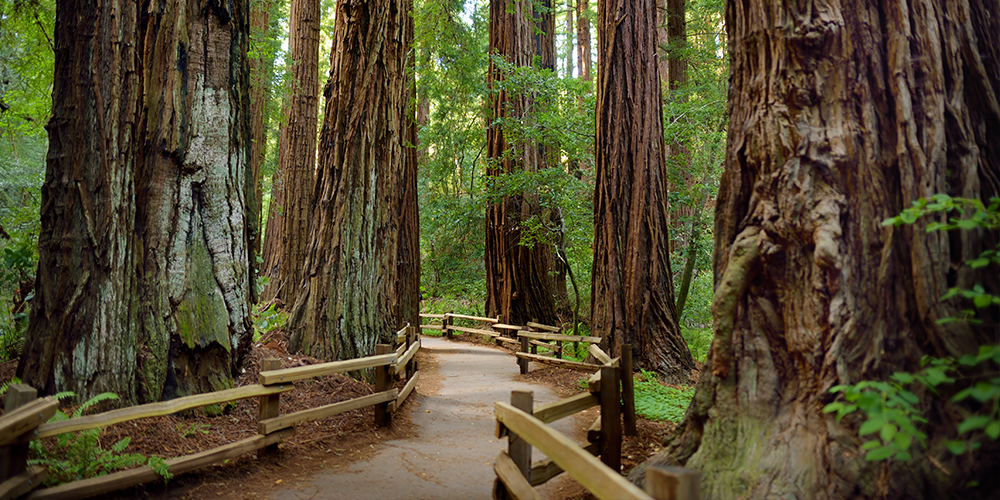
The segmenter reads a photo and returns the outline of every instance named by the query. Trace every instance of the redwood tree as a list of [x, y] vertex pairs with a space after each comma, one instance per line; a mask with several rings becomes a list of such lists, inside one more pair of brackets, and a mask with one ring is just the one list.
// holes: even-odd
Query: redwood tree
[[600, 3], [598, 11], [599, 43], [599, 63], [597, 79], [596, 182], [594, 198], [595, 235], [592, 286], [592, 331], [606, 340], [612, 356], [616, 356], [622, 344], [632, 344], [638, 367], [660, 372], [673, 382], [686, 382], [694, 363], [680, 332], [675, 311], [669, 253], [660, 81], [656, 64], [656, 0], [619, 0]]
[[262, 298], [268, 300], [277, 297], [287, 304], [293, 304], [304, 276], [303, 268], [312, 217], [312, 202], [316, 156], [317, 119], [319, 94], [319, 43], [321, 13], [319, 0], [292, 0], [289, 15], [289, 51], [292, 60], [291, 69], [292, 81], [291, 94], [285, 109], [285, 121], [281, 128], [278, 172], [275, 176], [263, 257], [263, 270], [268, 279]]
[[49, 152], [43, 196], [38, 289], [19, 369], [22, 379], [48, 393], [71, 390], [84, 397], [103, 391], [117, 392], [126, 402], [152, 400], [229, 387], [250, 341], [250, 277], [253, 271], [248, 244], [255, 229], [247, 207], [253, 191], [249, 167], [248, 12], [244, 2], [215, 3], [204, 9], [178, 0], [151, 1], [140, 10], [134, 3], [110, 0], [59, 1], [56, 28], [56, 65]]
[[[518, 324], [533, 321], [551, 325], [556, 324], [554, 281], [549, 275], [554, 265], [551, 246], [541, 243], [530, 246], [521, 244], [523, 228], [522, 223], [541, 212], [536, 195], [519, 194], [504, 196], [487, 208], [485, 236], [485, 258], [487, 295], [486, 310], [489, 315], [499, 315], [504, 322]], [[504, 76], [496, 63], [491, 59], [486, 84], [491, 90], [492, 117], [487, 132], [488, 175], [494, 180], [503, 175], [522, 171], [533, 172], [542, 167], [542, 151], [536, 144], [510, 141], [499, 121], [521, 119], [531, 108], [531, 97], [526, 93], [510, 93], [499, 85]], [[531, 18], [534, 3], [514, 0], [490, 0], [489, 51], [515, 67], [530, 67], [537, 47], [554, 66], [555, 59], [554, 50], [548, 51], [549, 42], [534, 39], [536, 28]], [[550, 14], [546, 23], [554, 27], [554, 19]]]
[[315, 194], [316, 217], [310, 233], [303, 286], [290, 316], [289, 351], [300, 351], [324, 359], [346, 359], [373, 354], [376, 343], [389, 341], [406, 321], [416, 321], [411, 310], [405, 319], [401, 308], [417, 305], [418, 285], [399, 281], [418, 279], [419, 273], [401, 271], [400, 254], [416, 259], [414, 242], [399, 242], [400, 238], [419, 238], [405, 214], [416, 207], [415, 168], [407, 164], [416, 160], [407, 141], [412, 140], [410, 94], [412, 86], [407, 74], [412, 19], [410, 0], [338, 1], [335, 19], [330, 88], [320, 140], [319, 171]]
[[979, 451], [957, 456], [946, 450], [943, 441], [955, 438], [963, 415], [950, 401], [950, 386], [939, 396], [920, 392], [929, 446], [913, 445], [910, 461], [867, 462], [857, 432], [863, 416], [855, 413], [838, 422], [823, 411], [834, 385], [886, 379], [893, 371], [918, 371], [923, 355], [958, 357], [997, 340], [995, 323], [977, 327], [963, 322], [937, 323], [969, 307], [961, 299], [939, 300], [950, 287], [970, 288], [977, 283], [996, 293], [1000, 286], [997, 270], [974, 272], [963, 264], [996, 243], [997, 235], [974, 231], [924, 232], [932, 217], [910, 226], [884, 227], [879, 223], [915, 201], [939, 193], [984, 200], [1000, 195], [1000, 43], [1000, 4], [991, 1], [945, 0], [921, 3], [883, 0], [864, 3], [834, 1], [807, 7], [791, 2], [726, 2], [730, 55], [729, 130], [726, 161], [716, 209], [714, 343], [687, 416], [659, 459], [701, 470], [706, 498], [872, 499], [879, 498], [997, 498], [998, 442], [987, 440]]

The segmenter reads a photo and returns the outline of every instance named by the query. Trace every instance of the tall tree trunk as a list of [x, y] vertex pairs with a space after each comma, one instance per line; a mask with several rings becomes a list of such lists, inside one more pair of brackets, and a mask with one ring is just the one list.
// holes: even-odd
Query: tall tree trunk
[[565, 24], [566, 42], [566, 51], [564, 61], [566, 78], [572, 78], [573, 74], [573, 54], [575, 30], [574, 29], [574, 11], [575, 9], [574, 0], [566, 0]]
[[661, 81], [666, 83], [666, 88], [670, 89], [669, 82], [669, 64], [668, 60], [669, 54], [669, 40], [667, 31], [669, 12], [669, 7], [668, 5], [671, 0], [657, 0], [657, 6], [656, 29], [657, 57], [656, 61], [659, 75]]
[[124, 402], [148, 401], [229, 387], [250, 341], [250, 277], [253, 271], [248, 244], [255, 229], [247, 206], [253, 190], [249, 166], [248, 11], [241, 1], [200, 9], [179, 1], [155, 1], [139, 10], [134, 2], [108, 0], [59, 2], [53, 112], [42, 216], [38, 293], [19, 370], [22, 379], [48, 393], [70, 390], [85, 398], [104, 391], [117, 392]]
[[[411, 2], [407, 0], [338, 1], [335, 20], [330, 89], [320, 141], [319, 174], [315, 195], [317, 216], [311, 231], [306, 263], [307, 278], [304, 289], [297, 299], [290, 318], [289, 351], [300, 351], [324, 359], [346, 359], [373, 354], [376, 343], [388, 342], [403, 321], [399, 302], [417, 303], [417, 297], [400, 298], [399, 293], [418, 294], [418, 286], [399, 285], [402, 249], [416, 249], [416, 243], [400, 244], [398, 238], [418, 238], [416, 231], [405, 229], [401, 214], [415, 207], [415, 191], [410, 184], [413, 167], [406, 163], [416, 159], [407, 145], [410, 87], [407, 75]], [[402, 207], [404, 192], [411, 206]]]
[[232, 387], [232, 374], [237, 373], [251, 340], [251, 285], [254, 261], [249, 243], [256, 229], [254, 220], [247, 217], [254, 190], [250, 168], [249, 33], [249, 2], [209, 0], [204, 6], [181, 0], [152, 0], [149, 5], [143, 75], [146, 137], [137, 185], [137, 218], [144, 243], [141, 266], [141, 343], [145, 346], [141, 373], [151, 399], [168, 398]]
[[589, 0], [576, 0], [577, 14], [577, 24], [576, 29], [578, 53], [578, 64], [579, 78], [585, 81], [590, 81], [592, 77], [591, 38], [590, 30], [589, 5]]
[[686, 382], [694, 363], [680, 332], [675, 311], [669, 253], [660, 81], [655, 62], [656, 55], [655, 34], [656, 0], [619, 0], [599, 3], [599, 61], [597, 89], [596, 182], [594, 201], [595, 234], [592, 297], [592, 331], [605, 339], [614, 357], [622, 344], [631, 344], [639, 367], [660, 372], [673, 382]]
[[[506, 323], [519, 324], [534, 321], [552, 325], [556, 322], [553, 281], [548, 274], [553, 265], [551, 247], [545, 244], [521, 245], [522, 222], [541, 212], [536, 195], [503, 196], [500, 201], [488, 207], [486, 218], [485, 258], [487, 297], [486, 309], [488, 315], [499, 315]], [[519, 171], [537, 171], [542, 162], [540, 148], [534, 144], [509, 144], [502, 128], [495, 124], [500, 118], [521, 117], [530, 109], [531, 97], [525, 94], [511, 95], [502, 90], [491, 94], [492, 113], [491, 124], [487, 130], [488, 176], [494, 177]], [[490, 0], [490, 54], [498, 54], [514, 66], [530, 66], [537, 46], [533, 40], [534, 27], [529, 17], [532, 13], [532, 3], [510, 0]], [[491, 61], [487, 78], [487, 86], [494, 89], [503, 76], [499, 68]]]
[[[420, 149], [418, 138], [418, 124], [416, 116], [416, 103], [413, 98], [417, 95], [415, 58], [409, 57], [407, 61], [407, 84], [409, 93], [406, 97], [404, 123], [405, 127], [404, 148], [405, 160], [401, 179], [399, 207], [400, 234], [398, 238], [398, 261], [396, 300], [398, 308], [397, 319], [397, 326], [402, 327], [408, 323], [413, 326], [420, 325], [420, 279], [421, 273], [420, 232], [417, 185], [418, 158]], [[404, 45], [408, 49], [413, 46], [414, 24], [412, 18], [406, 23]], [[412, 9], [412, 0], [405, 9], [407, 16]]]
[[[257, 228], [250, 243], [251, 253], [255, 254], [261, 251], [261, 237], [259, 229], [262, 222], [262, 193], [260, 181], [260, 170], [266, 157], [267, 140], [264, 128], [264, 121], [270, 89], [270, 78], [273, 73], [272, 67], [275, 60], [263, 53], [258, 53], [258, 57], [250, 59], [251, 76], [250, 103], [251, 131], [251, 141], [250, 166], [254, 188], [252, 201], [248, 206], [248, 219], [255, 220]], [[271, 4], [270, 0], [261, 0], [251, 3], [251, 37], [261, 37], [259, 44], [263, 45], [270, 29], [270, 14]], [[256, 295], [256, 285], [252, 283], [251, 290]], [[252, 302], [257, 302], [255, 295]]]
[[277, 297], [287, 304], [294, 304], [304, 277], [304, 266], [312, 216], [316, 150], [319, 85], [319, 39], [321, 14], [319, 0], [292, 0], [289, 17], [289, 49], [292, 59], [292, 90], [285, 113], [286, 121], [281, 130], [277, 189], [281, 189], [280, 221], [283, 226], [266, 235], [276, 238], [276, 244], [266, 243], [264, 260], [269, 279], [262, 298], [268, 300]]
[[964, 0], [942, 0], [928, 4], [884, 0], [861, 4], [836, 1], [806, 8], [789, 2], [726, 2], [730, 49], [730, 90], [727, 156], [715, 214], [715, 340], [688, 414], [660, 460], [700, 469], [706, 498], [868, 499], [883, 498], [997, 498], [998, 443], [990, 440], [971, 455], [953, 456], [944, 446], [962, 417], [945, 389], [939, 397], [924, 392], [919, 406], [927, 420], [928, 447], [913, 446], [909, 462], [866, 462], [856, 427], [863, 417], [852, 414], [840, 422], [821, 409], [835, 398], [827, 391], [834, 385], [886, 378], [895, 371], [917, 371], [923, 355], [958, 357], [997, 340], [995, 324], [979, 327], [959, 322], [936, 324], [968, 307], [960, 299], [938, 300], [951, 287], [969, 288], [977, 282], [997, 294], [1000, 278], [995, 271], [973, 271], [963, 264], [996, 242], [997, 234], [963, 231], [925, 233], [926, 219], [913, 226], [882, 227], [879, 221], [897, 214], [913, 200], [941, 193], [984, 200], [1000, 195], [1000, 100], [1000, 43], [1000, 3]]
[[36, 292], [18, 371], [21, 380], [47, 394], [69, 390], [84, 398], [105, 391], [116, 392], [125, 403], [137, 401], [137, 368], [141, 347], [138, 340], [137, 251], [142, 246], [135, 238], [135, 167], [138, 154], [140, 80], [138, 72], [141, 40], [137, 5], [129, 0], [79, 0], [57, 2], [52, 119], [47, 126], [49, 139], [45, 181], [42, 187], [41, 224]]

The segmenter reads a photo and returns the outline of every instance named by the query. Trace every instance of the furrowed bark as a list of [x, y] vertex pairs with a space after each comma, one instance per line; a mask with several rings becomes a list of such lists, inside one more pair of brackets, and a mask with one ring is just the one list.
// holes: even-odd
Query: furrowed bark
[[998, 235], [975, 231], [925, 232], [930, 216], [911, 226], [883, 227], [880, 221], [896, 215], [915, 199], [940, 193], [985, 200], [1000, 195], [1000, 146], [995, 135], [1000, 126], [1000, 45], [1000, 6], [995, 2], [944, 0], [933, 2], [809, 3], [730, 1], [726, 6], [731, 66], [727, 157], [716, 210], [715, 241], [716, 294], [713, 312], [717, 337], [686, 418], [657, 462], [679, 463], [702, 472], [704, 496], [711, 498], [865, 499], [888, 498], [994, 498], [1000, 489], [996, 475], [1000, 447], [992, 440], [971, 454], [956, 456], [945, 450], [944, 441], [957, 437], [956, 426], [964, 417], [950, 402], [954, 386], [941, 386], [941, 395], [920, 394], [929, 447], [912, 446], [910, 461], [867, 462], [857, 433], [864, 416], [853, 413], [839, 422], [821, 409], [836, 398], [827, 391], [834, 385], [886, 379], [895, 371], [918, 371], [922, 355], [959, 357], [996, 340], [996, 313], [981, 327], [960, 323], [936, 324], [970, 306], [959, 300], [939, 300], [950, 287], [970, 288], [977, 283], [995, 294], [1000, 288], [997, 270], [973, 271], [963, 264], [996, 244]]
[[[406, 163], [415, 159], [407, 145], [410, 82], [406, 74], [411, 3], [407, 0], [338, 1], [331, 64], [330, 90], [320, 139], [319, 174], [315, 195], [317, 216], [312, 227], [306, 261], [307, 278], [291, 313], [289, 351], [300, 351], [324, 359], [349, 359], [373, 354], [376, 343], [389, 343], [402, 320], [398, 306], [400, 255], [400, 238], [418, 238], [416, 231], [401, 229], [402, 201], [407, 194], [412, 168]], [[408, 286], [406, 294], [418, 293], [418, 287]], [[416, 297], [410, 297], [411, 304], [417, 303]]]
[[[487, 296], [486, 311], [490, 316], [501, 315], [502, 321], [513, 324], [524, 324], [530, 320], [550, 325], [555, 323], [554, 283], [548, 272], [554, 267], [551, 246], [539, 243], [531, 247], [521, 244], [523, 222], [541, 212], [537, 196], [529, 195], [506, 196], [487, 208], [485, 254]], [[487, 131], [488, 176], [496, 177], [521, 170], [535, 171], [542, 166], [542, 151], [537, 144], [514, 144], [509, 142], [501, 126], [495, 123], [498, 119], [523, 116], [531, 108], [531, 97], [523, 94], [511, 95], [502, 89], [491, 95], [492, 119]], [[490, 0], [490, 53], [500, 55], [507, 62], [516, 66], [530, 66], [537, 46], [533, 40], [534, 25], [529, 18], [533, 3], [507, 0]], [[503, 78], [499, 68], [491, 61], [486, 85], [492, 88]], [[554, 51], [550, 62], [554, 65]]]
[[694, 363], [686, 344], [681, 336], [676, 316], [670, 267], [660, 81], [656, 64], [655, 26], [656, 0], [622, 1], [599, 4], [599, 62], [597, 88], [597, 105], [594, 270], [592, 280], [592, 332], [607, 339], [610, 355], [617, 356], [622, 344], [632, 344], [636, 363], [641, 368], [660, 372], [675, 383], [686, 383]]

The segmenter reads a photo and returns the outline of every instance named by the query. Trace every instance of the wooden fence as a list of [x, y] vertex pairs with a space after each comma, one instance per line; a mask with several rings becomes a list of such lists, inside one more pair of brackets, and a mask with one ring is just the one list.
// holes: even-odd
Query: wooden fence
[[[161, 479], [158, 474], [146, 466], [47, 488], [37, 488], [48, 474], [44, 467], [27, 468], [28, 441], [61, 434], [105, 427], [109, 425], [145, 418], [169, 415], [180, 411], [255, 397], [259, 402], [257, 435], [207, 451], [165, 460], [170, 472], [175, 475], [256, 451], [259, 457], [274, 453], [279, 443], [292, 435], [296, 424], [320, 419], [369, 406], [375, 406], [375, 423], [380, 426], [390, 425], [392, 414], [412, 392], [420, 373], [413, 358], [420, 348], [419, 328], [408, 326], [397, 332], [394, 345], [377, 345], [375, 356], [285, 369], [280, 369], [280, 359], [262, 360], [259, 384], [115, 410], [53, 423], [46, 423], [55, 413], [59, 403], [52, 398], [36, 399], [37, 391], [25, 384], [9, 387], [5, 412], [0, 421], [0, 500], [27, 495], [27, 499], [73, 499], [90, 497]], [[283, 415], [279, 414], [280, 395], [294, 389], [294, 382], [332, 374], [370, 368], [375, 369], [375, 394]], [[391, 387], [394, 378], [403, 378], [407, 380], [401, 391]]]
[[[534, 409], [532, 392], [512, 391], [511, 404], [495, 402], [495, 417], [497, 421], [497, 438], [508, 437], [508, 450], [500, 452], [493, 467], [498, 478], [494, 484], [494, 498], [499, 499], [541, 499], [534, 488], [565, 471], [600, 500], [630, 499], [653, 500], [698, 500], [700, 496], [699, 473], [679, 468], [652, 468], [647, 471], [645, 492], [620, 475], [622, 435], [635, 435], [635, 418], [631, 371], [631, 346], [623, 346], [621, 359], [594, 355], [605, 362], [588, 381], [588, 392]], [[546, 424], [595, 406], [600, 406], [600, 416], [588, 430], [586, 444], [577, 444]], [[531, 463], [531, 447], [537, 448], [549, 458]]]
[[[564, 343], [569, 342], [574, 343], [574, 352], [578, 343], [590, 344], [590, 352], [603, 352], [594, 345], [601, 341], [601, 337], [564, 335], [559, 327], [530, 322], [523, 326], [501, 323], [498, 318], [473, 316], [450, 313], [443, 314], [420, 314], [422, 321], [428, 320], [419, 327], [424, 329], [441, 331], [444, 337], [451, 338], [457, 333], [465, 333], [476, 334], [491, 338], [495, 341], [497, 346], [505, 346], [513, 348], [519, 361], [520, 370], [522, 374], [528, 373], [530, 361], [553, 365], [573, 369], [593, 372], [599, 369], [601, 365], [562, 359]], [[457, 326], [453, 324], [455, 318], [484, 324], [474, 327]], [[610, 358], [596, 358], [603, 363]], [[539, 348], [544, 350], [541, 354]]]

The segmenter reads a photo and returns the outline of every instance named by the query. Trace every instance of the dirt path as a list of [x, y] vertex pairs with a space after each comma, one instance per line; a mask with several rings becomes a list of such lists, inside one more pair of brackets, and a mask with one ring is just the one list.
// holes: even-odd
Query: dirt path
[[[517, 381], [518, 369], [514, 357], [498, 350], [431, 337], [423, 337], [422, 356], [430, 356], [421, 366], [421, 378], [417, 384], [417, 396], [411, 415], [416, 434], [409, 439], [388, 441], [377, 447], [375, 455], [368, 460], [351, 464], [335, 472], [321, 473], [280, 490], [274, 490], [268, 498], [273, 500], [326, 499], [490, 499], [494, 477], [492, 464], [500, 449], [506, 449], [506, 441], [494, 438], [493, 402], [510, 400], [510, 390], [534, 390], [535, 406], [559, 399], [549, 387]], [[584, 423], [571, 418], [554, 423], [554, 427], [578, 441], [582, 439]], [[539, 489], [543, 496], [563, 487], [566, 480], [553, 480]], [[534, 459], [541, 458], [536, 449]]]

